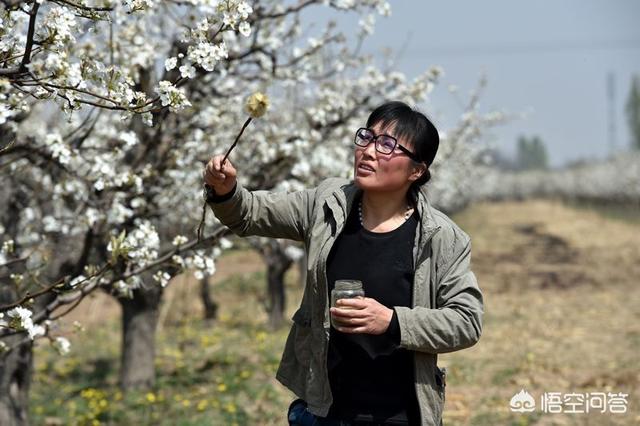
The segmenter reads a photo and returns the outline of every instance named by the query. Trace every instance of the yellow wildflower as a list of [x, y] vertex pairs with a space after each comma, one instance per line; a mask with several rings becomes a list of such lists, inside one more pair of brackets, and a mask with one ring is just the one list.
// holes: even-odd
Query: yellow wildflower
[[208, 405], [208, 401], [206, 400], [200, 400], [197, 405], [197, 410], [199, 411], [203, 411], [206, 409]]

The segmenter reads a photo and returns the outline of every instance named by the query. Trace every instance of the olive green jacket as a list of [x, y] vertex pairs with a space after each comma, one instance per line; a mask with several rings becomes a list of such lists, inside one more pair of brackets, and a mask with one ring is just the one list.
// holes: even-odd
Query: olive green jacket
[[[276, 378], [298, 396], [306, 401], [311, 412], [325, 417], [332, 403], [332, 399], [326, 363], [330, 329], [329, 307], [326, 270], [326, 260], [333, 243], [342, 230], [360, 189], [350, 180], [338, 178], [324, 180], [317, 188], [290, 193], [261, 191], [249, 191], [238, 184], [233, 195], [223, 202], [209, 203], [217, 218], [239, 236], [255, 235], [304, 241], [308, 260], [307, 282], [299, 309], [295, 313]], [[421, 190], [415, 194], [417, 210], [420, 218], [413, 250], [415, 268], [413, 298], [413, 307], [395, 307], [400, 327], [400, 346], [414, 352], [416, 392], [420, 407], [422, 425], [441, 425], [445, 396], [445, 370], [437, 367], [437, 354], [455, 351], [472, 346], [479, 340], [482, 331], [483, 297], [474, 274], [470, 269], [470, 238], [452, 220], [429, 204], [425, 191]]]

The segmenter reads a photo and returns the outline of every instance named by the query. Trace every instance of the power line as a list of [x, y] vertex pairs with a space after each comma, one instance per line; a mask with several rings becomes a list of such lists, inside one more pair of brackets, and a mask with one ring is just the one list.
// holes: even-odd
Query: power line
[[560, 52], [586, 50], [606, 50], [629, 49], [640, 49], [640, 40], [600, 40], [598, 41], [572, 41], [544, 42], [524, 43], [508, 45], [476, 45], [428, 46], [421, 46], [409, 49], [408, 53], [426, 53], [444, 55], [460, 55], [479, 54], [483, 55], [498, 54], [520, 54]]

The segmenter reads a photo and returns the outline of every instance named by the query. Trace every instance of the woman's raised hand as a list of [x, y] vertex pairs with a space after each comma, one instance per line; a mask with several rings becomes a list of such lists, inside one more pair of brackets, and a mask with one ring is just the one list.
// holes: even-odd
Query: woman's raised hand
[[222, 155], [215, 155], [208, 162], [203, 173], [203, 178], [206, 184], [210, 185], [218, 195], [225, 195], [232, 191], [236, 183], [237, 171], [228, 158], [227, 159], [221, 168], [221, 162], [224, 156]]

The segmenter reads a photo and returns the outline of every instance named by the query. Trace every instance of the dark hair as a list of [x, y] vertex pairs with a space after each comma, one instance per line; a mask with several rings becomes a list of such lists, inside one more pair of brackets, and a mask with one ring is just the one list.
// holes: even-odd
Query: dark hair
[[[430, 166], [434, 160], [439, 146], [439, 137], [437, 129], [429, 119], [422, 113], [399, 101], [391, 101], [379, 105], [369, 116], [366, 126], [369, 128], [379, 124], [384, 128], [392, 126], [394, 130], [394, 136], [399, 139], [402, 138], [408, 141], [419, 160]], [[417, 180], [412, 183], [412, 188], [418, 189], [422, 185], [429, 181], [431, 177], [431, 172], [427, 169]]]

